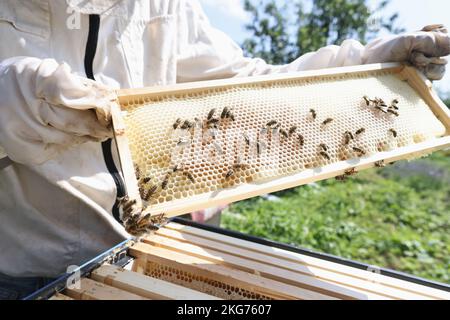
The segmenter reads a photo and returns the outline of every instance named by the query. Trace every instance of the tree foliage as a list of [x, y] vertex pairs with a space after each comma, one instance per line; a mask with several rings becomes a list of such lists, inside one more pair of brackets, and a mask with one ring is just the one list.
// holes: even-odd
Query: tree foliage
[[245, 27], [251, 33], [251, 37], [245, 40], [242, 46], [245, 52], [250, 56], [260, 57], [272, 64], [282, 64], [290, 62], [299, 56], [307, 52], [313, 51], [330, 44], [340, 44], [344, 39], [352, 38], [364, 42], [374, 37], [380, 30], [386, 30], [392, 33], [404, 31], [396, 27], [397, 13], [387, 18], [381, 18], [380, 12], [388, 5], [389, 0], [382, 1], [375, 9], [371, 11], [366, 0], [317, 0], [313, 1], [301, 0], [282, 2], [275, 0], [245, 0], [244, 5], [245, 10], [252, 16], [252, 21]]

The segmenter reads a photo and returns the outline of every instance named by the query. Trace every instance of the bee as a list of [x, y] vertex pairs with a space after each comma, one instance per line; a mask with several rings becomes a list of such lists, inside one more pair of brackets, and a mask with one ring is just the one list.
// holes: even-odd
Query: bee
[[366, 106], [369, 106], [371, 102], [372, 101], [368, 98], [369, 97], [365, 95], [364, 97], [363, 95], [363, 98], [366, 104]]
[[158, 187], [159, 186], [155, 185], [150, 188], [151, 189], [145, 190], [143, 191], [145, 192], [141, 192], [141, 197], [144, 201], [148, 201], [150, 198], [156, 191]]
[[193, 183], [195, 183], [195, 179], [193, 175], [191, 175], [193, 174], [187, 171], [184, 171], [183, 174], [184, 175]]
[[229, 112], [229, 108], [228, 107], [224, 107], [224, 108], [221, 114], [220, 118], [223, 119], [227, 118]]
[[328, 118], [322, 122], [322, 126], [323, 124], [324, 126], [332, 122], [334, 120], [332, 118]]
[[365, 128], [361, 128], [359, 129], [355, 132], [355, 136], [356, 134], [357, 136], [365, 132], [367, 130]]
[[181, 168], [183, 166], [181, 166], [177, 164], [178, 165], [176, 165], [172, 168], [172, 172], [174, 173], [178, 172]]
[[345, 170], [344, 174], [347, 176], [351, 176], [357, 174], [357, 172], [356, 168], [353, 168]]
[[216, 111], [216, 109], [214, 108], [210, 110], [208, 114], [207, 119], [209, 120], [213, 118], [214, 114]]
[[320, 151], [319, 154], [324, 158], [327, 160], [330, 160], [330, 157], [327, 152], [323, 151]]
[[383, 108], [380, 106], [375, 106], [374, 108], [379, 111], [384, 112], [382, 113], [387, 113], [387, 111]]
[[245, 141], [248, 147], [249, 145], [250, 147], [250, 139], [246, 133], [244, 133], [243, 136]]
[[297, 129], [297, 126], [292, 126], [289, 130], [288, 134], [289, 132], [289, 137], [293, 135]]
[[266, 124], [267, 127], [271, 127], [277, 124], [279, 122], [275, 120], [272, 120], [270, 121]]
[[257, 154], [260, 155], [265, 147], [265, 144], [261, 142], [257, 142], [256, 146], [257, 148]]
[[396, 111], [392, 109], [389, 109], [386, 111], [396, 116], [397, 118], [399, 115], [400, 114]]
[[131, 200], [130, 201], [128, 197], [126, 197], [126, 200], [124, 200], [122, 208], [124, 212], [128, 212], [132, 211], [132, 207], [136, 204], [136, 200], [135, 199]]
[[298, 134], [298, 139], [300, 146], [303, 146], [304, 144], [304, 137], [300, 134]]
[[209, 118], [207, 122], [206, 122], [208, 125], [215, 124], [219, 122], [219, 119], [215, 118], [211, 118], [210, 120]]
[[141, 187], [139, 187], [139, 189], [140, 197], [145, 200], [144, 198], [148, 197], [147, 196], [147, 192], [145, 188]]
[[248, 165], [240, 163], [237, 163], [233, 165], [233, 169], [238, 169], [236, 170], [243, 169], [244, 169], [248, 167]]
[[280, 129], [280, 133], [283, 137], [287, 139], [289, 137], [287, 132], [283, 129]]
[[347, 130], [344, 134], [344, 144], [347, 145], [351, 142], [349, 141], [355, 138], [354, 137], [352, 133], [348, 131]]
[[142, 182], [145, 184], [149, 183], [151, 181], [151, 177], [146, 177], [144, 178], [143, 178]]
[[178, 128], [178, 127], [181, 123], [182, 122], [181, 118], [179, 118], [174, 122], [173, 127], [174, 130]]
[[384, 160], [379, 160], [381, 161], [378, 161], [374, 163], [375, 167], [377, 167], [381, 168], [386, 166]]
[[141, 172], [139, 166], [136, 164], [134, 164], [135, 171], [135, 175], [138, 180], [139, 180], [141, 176]]
[[395, 139], [398, 135], [397, 131], [393, 129], [389, 129], [389, 133], [390, 131]]
[[310, 109], [310, 111], [309, 111], [311, 115], [314, 120], [316, 119], [317, 115], [316, 111], [314, 109]]
[[327, 145], [322, 143], [322, 144], [319, 145], [320, 148], [324, 151], [328, 151], [328, 149]]
[[227, 173], [226, 172], [225, 179], [229, 179], [230, 177], [234, 176], [235, 173], [234, 170], [230, 169]]
[[357, 147], [352, 147], [353, 151], [355, 151], [357, 154], [361, 156], [361, 155], [365, 155], [365, 151]]
[[162, 183], [161, 182], [161, 186], [162, 190], [165, 190], [167, 188], [170, 176], [169, 172], [168, 175], [167, 173]]
[[392, 104], [396, 104], [395, 105], [399, 103], [399, 100], [395, 98], [395, 99], [392, 100]]
[[194, 124], [190, 121], [189, 120], [185, 120], [181, 127], [181, 129], [186, 130], [186, 129], [190, 129], [192, 128]]
[[338, 181], [342, 181], [342, 182], [347, 180], [347, 176], [345, 174], [343, 175], [339, 175], [334, 178]]

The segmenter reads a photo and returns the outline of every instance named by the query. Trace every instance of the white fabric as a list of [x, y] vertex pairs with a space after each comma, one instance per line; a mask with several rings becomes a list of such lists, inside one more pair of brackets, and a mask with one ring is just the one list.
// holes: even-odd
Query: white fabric
[[[303, 56], [287, 66], [270, 66], [260, 59], [245, 58], [237, 44], [222, 32], [212, 28], [196, 0], [147, 0], [69, 1], [69, 9], [65, 0], [0, 0], [0, 127], [0, 143], [7, 153], [16, 163], [0, 172], [0, 272], [13, 276], [55, 276], [63, 271], [71, 264], [80, 264], [128, 236], [120, 224], [113, 219], [111, 210], [116, 198], [115, 184], [105, 165], [100, 143], [92, 140], [101, 140], [107, 135], [103, 128], [108, 117], [108, 104], [113, 97], [104, 87], [124, 88], [171, 84], [181, 82], [352, 65], [371, 62], [398, 61], [410, 60], [414, 52], [422, 52], [427, 59], [449, 53], [448, 37], [442, 33], [420, 33], [386, 41], [378, 40], [366, 47], [354, 40], [347, 40], [340, 46], [329, 46]], [[88, 13], [101, 14], [99, 38], [93, 69], [98, 85], [85, 79], [84, 56], [89, 26]], [[77, 6], [82, 13], [79, 17], [81, 29], [68, 29], [66, 23]], [[436, 61], [422, 59], [415, 53], [415, 58], [423, 63]], [[431, 49], [437, 44], [442, 46], [441, 50]], [[96, 123], [96, 119], [106, 120]]]

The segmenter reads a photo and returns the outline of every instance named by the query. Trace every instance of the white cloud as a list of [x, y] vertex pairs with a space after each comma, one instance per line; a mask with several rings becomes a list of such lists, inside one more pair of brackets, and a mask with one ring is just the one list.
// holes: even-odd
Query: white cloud
[[242, 21], [247, 21], [248, 17], [247, 12], [243, 9], [243, 5], [241, 0], [200, 0], [203, 6], [207, 6], [220, 12], [224, 14], [232, 17]]

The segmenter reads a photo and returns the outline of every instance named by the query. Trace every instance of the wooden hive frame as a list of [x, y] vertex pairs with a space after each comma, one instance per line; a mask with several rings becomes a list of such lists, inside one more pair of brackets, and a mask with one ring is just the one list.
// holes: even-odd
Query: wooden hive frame
[[71, 299], [95, 300], [114, 299], [245, 299], [346, 300], [398, 300], [431, 299], [443, 300], [450, 299], [450, 292], [373, 272], [310, 256], [176, 223], [170, 223], [155, 233], [145, 237], [129, 249], [129, 254], [135, 258], [132, 270], [127, 270], [111, 265], [104, 265], [92, 272], [89, 278], [82, 278], [79, 288], [68, 288], [61, 294], [55, 295], [52, 299], [64, 300]]
[[[354, 74], [366, 74], [378, 71], [386, 71], [397, 75], [401, 80], [406, 81], [423, 99], [435, 115], [446, 128], [446, 134], [442, 137], [376, 154], [362, 158], [338, 162], [321, 168], [321, 170], [308, 169], [301, 172], [274, 179], [265, 183], [245, 184], [222, 190], [213, 194], [202, 194], [149, 207], [145, 211], [154, 214], [159, 214], [163, 213], [168, 217], [174, 216], [217, 205], [234, 202], [262, 194], [269, 193], [341, 175], [348, 169], [354, 168], [358, 171], [369, 168], [374, 167], [377, 162], [383, 160], [386, 164], [400, 160], [416, 158], [450, 146], [450, 112], [434, 91], [430, 82], [414, 68], [394, 63], [388, 63], [309, 71], [303, 72], [244, 78], [236, 78], [174, 85], [170, 86], [120, 90], [118, 93], [120, 106], [126, 104], [130, 101], [147, 99], [169, 94], [179, 94], [194, 93], [207, 89], [224, 88], [246, 84], [269, 84], [279, 80], [300, 79], [319, 79], [340, 76], [344, 77]], [[115, 106], [112, 113], [115, 137], [127, 192], [130, 197], [137, 199], [138, 206], [142, 206], [131, 154], [128, 144], [126, 132], [126, 127], [121, 115], [121, 110], [119, 106]]]

